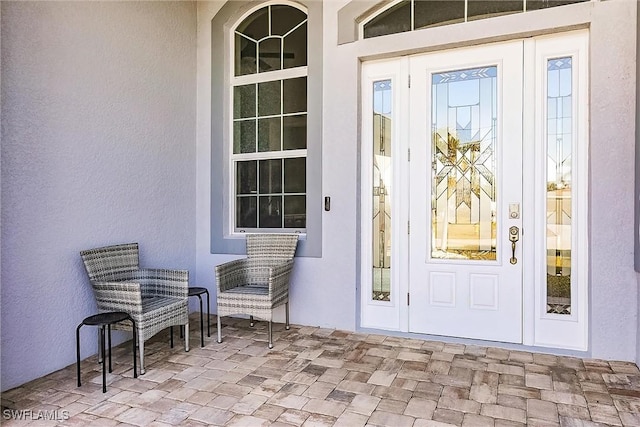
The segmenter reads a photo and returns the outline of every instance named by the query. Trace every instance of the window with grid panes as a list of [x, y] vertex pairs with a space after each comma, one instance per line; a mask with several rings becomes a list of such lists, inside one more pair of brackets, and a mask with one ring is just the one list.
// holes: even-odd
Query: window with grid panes
[[233, 104], [231, 166], [232, 178], [234, 231], [285, 231], [305, 232], [307, 216], [306, 198], [307, 128], [307, 13], [289, 4], [270, 4], [253, 11], [235, 28], [233, 49], [234, 65], [232, 81], [232, 100]]

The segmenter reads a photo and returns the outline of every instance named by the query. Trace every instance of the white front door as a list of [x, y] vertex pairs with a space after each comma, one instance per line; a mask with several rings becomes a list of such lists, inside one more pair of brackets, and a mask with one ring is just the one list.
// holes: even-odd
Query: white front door
[[588, 98], [588, 31], [573, 32], [363, 63], [362, 71], [361, 282], [361, 327], [583, 350], [587, 348], [587, 277], [584, 273], [588, 260], [587, 236]]
[[410, 181], [411, 185], [410, 226], [409, 331], [422, 333], [522, 343], [522, 265], [521, 234], [522, 178], [522, 41], [410, 57]]

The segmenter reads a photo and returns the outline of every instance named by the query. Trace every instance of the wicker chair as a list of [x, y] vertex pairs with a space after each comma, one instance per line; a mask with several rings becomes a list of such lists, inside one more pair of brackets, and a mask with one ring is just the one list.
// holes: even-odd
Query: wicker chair
[[[94, 292], [99, 312], [122, 311], [127, 313], [135, 320], [140, 359], [140, 372], [144, 375], [144, 342], [165, 328], [184, 324], [185, 338], [185, 351], [189, 351], [188, 304], [188, 270], [140, 269], [138, 243], [130, 243], [87, 250], [80, 252]], [[115, 325], [115, 329], [131, 330], [130, 322], [123, 322]]]
[[268, 331], [268, 347], [273, 349], [272, 334], [272, 315], [273, 309], [285, 303], [286, 323], [286, 329], [289, 329], [289, 280], [293, 265], [293, 259], [299, 235], [293, 234], [250, 234], [246, 236], [247, 258], [232, 261], [215, 267], [217, 290], [217, 317], [218, 343], [222, 342], [221, 326], [220, 317], [237, 314], [249, 315], [252, 327], [254, 317], [269, 322]]

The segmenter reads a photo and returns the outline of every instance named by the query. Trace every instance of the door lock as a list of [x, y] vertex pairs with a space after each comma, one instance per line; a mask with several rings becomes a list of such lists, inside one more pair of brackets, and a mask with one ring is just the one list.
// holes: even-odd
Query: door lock
[[516, 248], [516, 244], [519, 240], [519, 228], [516, 226], [511, 226], [509, 229], [509, 240], [511, 241], [512, 253], [512, 257], [510, 258], [510, 262], [511, 264], [515, 264], [517, 263], [517, 259], [515, 256]]

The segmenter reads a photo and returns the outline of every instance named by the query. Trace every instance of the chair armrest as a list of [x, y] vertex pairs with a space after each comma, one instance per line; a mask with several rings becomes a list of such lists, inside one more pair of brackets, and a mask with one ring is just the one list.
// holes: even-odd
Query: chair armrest
[[245, 258], [228, 262], [215, 266], [215, 271], [217, 291], [218, 293], [223, 292], [242, 285], [247, 284], [249, 264], [249, 260]]
[[99, 311], [123, 311], [132, 314], [142, 314], [142, 296], [140, 284], [129, 282], [97, 282], [92, 282], [92, 285]]
[[272, 260], [250, 259], [245, 258], [228, 262], [215, 267], [217, 291], [222, 292], [227, 291], [238, 286], [250, 284], [264, 284], [269, 286], [269, 293], [273, 295], [279, 294], [288, 290], [289, 279], [294, 263], [293, 259], [275, 262]]
[[269, 267], [269, 293], [276, 298], [279, 295], [285, 294], [288, 292], [290, 277], [293, 267], [294, 261], [293, 259], [289, 259], [271, 267]]
[[188, 299], [188, 280], [189, 272], [186, 270], [162, 269], [143, 268], [132, 272], [132, 279], [141, 284], [142, 297], [146, 297], [161, 296], [166, 297], [181, 298]]

